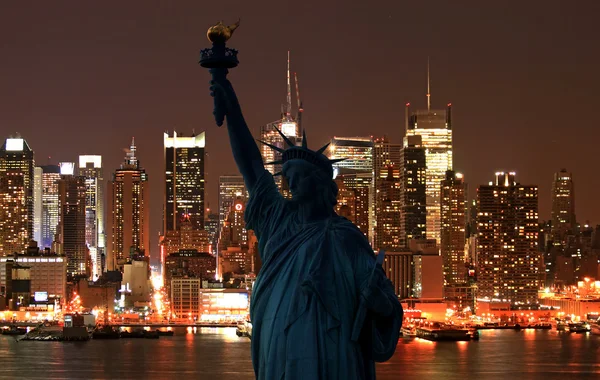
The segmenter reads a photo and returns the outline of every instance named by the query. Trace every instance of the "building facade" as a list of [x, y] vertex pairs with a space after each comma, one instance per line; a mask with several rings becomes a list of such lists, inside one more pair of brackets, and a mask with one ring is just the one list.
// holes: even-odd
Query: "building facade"
[[453, 169], [451, 105], [449, 103], [446, 110], [431, 110], [428, 106], [428, 110], [417, 110], [411, 113], [408, 104], [406, 108], [406, 136], [421, 136], [422, 145], [426, 152], [426, 184], [427, 206], [427, 238], [435, 239], [439, 246], [441, 221], [440, 212], [440, 184], [445, 178], [446, 171]]
[[59, 203], [60, 207], [58, 230], [60, 248], [59, 253], [64, 254], [67, 258], [67, 270], [69, 275], [83, 275], [87, 274], [88, 251], [85, 238], [86, 226], [85, 212], [86, 192], [85, 178], [73, 175], [73, 163], [61, 163], [61, 178], [58, 182]]
[[564, 246], [566, 234], [574, 234], [577, 225], [575, 211], [575, 192], [572, 174], [565, 169], [561, 169], [560, 171], [554, 174], [554, 178], [552, 186], [552, 227], [551, 231], [553, 241]]
[[122, 165], [117, 169], [108, 185], [108, 192], [107, 203], [110, 216], [107, 220], [107, 266], [108, 270], [122, 269], [127, 260], [137, 252], [149, 255], [150, 242], [149, 225], [149, 190], [148, 177], [145, 171], [141, 166], [136, 156], [136, 148], [133, 140]]
[[193, 228], [200, 230], [204, 229], [205, 195], [205, 132], [187, 137], [173, 131], [172, 136], [165, 132], [164, 136], [165, 178], [165, 195], [163, 216], [164, 220], [163, 233], [179, 229], [179, 224], [183, 215], [189, 215]]
[[516, 182], [515, 173], [497, 172], [494, 181], [487, 185], [479, 186], [477, 193], [477, 217], [478, 225], [477, 274], [478, 298], [517, 304], [532, 304], [537, 302], [539, 261], [538, 242], [538, 186], [522, 185]]
[[34, 182], [34, 152], [23, 138], [7, 138], [0, 148], [0, 255], [7, 255], [16, 252], [23, 252], [33, 237], [34, 227], [34, 198], [33, 194]]
[[400, 235], [401, 200], [400, 181], [400, 172], [402, 144], [391, 143], [385, 138], [374, 140], [373, 160], [374, 170], [374, 193], [375, 205], [374, 209], [372, 243], [374, 250], [383, 249], [395, 251], [401, 248]]
[[424, 239], [426, 236], [426, 218], [427, 214], [426, 203], [426, 154], [425, 150], [422, 146], [420, 136], [408, 136], [404, 138], [401, 154], [400, 169], [400, 191], [401, 203], [400, 226], [400, 246], [407, 248], [411, 239]]
[[466, 270], [465, 249], [466, 235], [465, 237], [466, 221], [466, 185], [462, 174], [451, 171], [447, 171], [445, 180], [441, 184], [441, 245], [440, 249], [444, 267], [444, 285], [446, 286], [462, 284], [466, 282], [467, 276]]
[[57, 165], [47, 165], [41, 166], [42, 170], [42, 206], [41, 229], [41, 240], [38, 242], [40, 247], [51, 247], [56, 237], [58, 222], [59, 222], [60, 208], [58, 185], [58, 181], [60, 180], [60, 167]]

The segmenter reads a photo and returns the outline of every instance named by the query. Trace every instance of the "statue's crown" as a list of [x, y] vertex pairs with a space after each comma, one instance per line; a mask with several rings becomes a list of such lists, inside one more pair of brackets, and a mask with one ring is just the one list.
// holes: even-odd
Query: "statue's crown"
[[[291, 160], [300, 159], [308, 162], [320, 168], [333, 178], [333, 168], [332, 164], [345, 160], [345, 158], [337, 159], [328, 159], [323, 153], [331, 143], [328, 143], [316, 151], [310, 149], [309, 150], [305, 131], [303, 131], [302, 146], [297, 146], [275, 126], [275, 129], [283, 139], [288, 148], [284, 149], [263, 141], [258, 141], [269, 147], [275, 151], [281, 153], [281, 159], [271, 162], [265, 163], [265, 165], [282, 165]], [[282, 171], [274, 174], [275, 175], [281, 175]]]

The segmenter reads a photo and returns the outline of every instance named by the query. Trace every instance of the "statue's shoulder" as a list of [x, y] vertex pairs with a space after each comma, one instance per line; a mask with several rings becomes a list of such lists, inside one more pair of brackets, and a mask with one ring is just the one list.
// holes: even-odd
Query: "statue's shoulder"
[[371, 254], [373, 252], [367, 238], [361, 230], [354, 224], [346, 218], [339, 216], [335, 216], [331, 218], [328, 229], [331, 238], [337, 241], [341, 245], [345, 247], [351, 248], [354, 250], [364, 251]]

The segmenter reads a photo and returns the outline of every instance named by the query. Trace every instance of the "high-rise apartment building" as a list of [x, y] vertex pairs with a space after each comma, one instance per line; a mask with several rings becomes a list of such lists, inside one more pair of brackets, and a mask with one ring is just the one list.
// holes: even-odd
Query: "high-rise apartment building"
[[234, 201], [229, 208], [227, 215], [220, 232], [219, 243], [219, 251], [225, 250], [229, 247], [235, 246], [236, 247], [247, 246], [248, 242], [248, 234], [245, 225], [244, 215], [246, 202], [244, 196], [239, 196]]
[[127, 260], [137, 252], [142, 253], [149, 257], [150, 238], [149, 233], [149, 192], [148, 177], [145, 171], [141, 166], [136, 156], [136, 147], [133, 141], [120, 168], [115, 171], [112, 181], [109, 181], [107, 203], [110, 216], [107, 220], [107, 266], [108, 270], [122, 269]]
[[448, 105], [446, 110], [431, 110], [430, 105], [430, 98], [428, 89], [428, 108], [424, 110], [417, 110], [411, 113], [408, 103], [406, 107], [406, 136], [421, 136], [422, 145], [426, 153], [426, 184], [427, 206], [427, 237], [436, 240], [439, 246], [440, 240], [440, 184], [445, 178], [446, 171], [452, 170], [452, 137], [451, 104]]
[[559, 172], [555, 173], [552, 188], [552, 237], [555, 242], [564, 246], [565, 236], [569, 233], [573, 233], [576, 227], [575, 204], [575, 199], [574, 186], [572, 174], [566, 171], [566, 169], [561, 169]]
[[0, 148], [0, 256], [24, 251], [33, 237], [34, 225], [34, 199], [33, 195], [34, 175], [34, 152], [23, 138], [7, 138]]
[[374, 210], [374, 221], [372, 239], [372, 245], [375, 250], [382, 249], [395, 251], [401, 248], [400, 233], [401, 200], [400, 181], [400, 172], [402, 144], [390, 143], [387, 139], [383, 138], [374, 140], [373, 158], [374, 190], [375, 205]]
[[334, 137], [331, 141], [328, 150], [328, 155], [330, 159], [345, 159], [334, 164], [334, 169], [346, 169], [346, 171], [352, 171], [364, 173], [372, 173], [373, 169], [373, 149], [374, 145], [373, 138], [369, 137]]
[[58, 230], [60, 249], [60, 253], [64, 254], [67, 258], [67, 271], [69, 275], [82, 275], [87, 274], [88, 250], [86, 245], [85, 234], [86, 225], [85, 220], [85, 206], [86, 196], [85, 177], [74, 176], [74, 163], [60, 162], [61, 173], [61, 177], [58, 183], [58, 189], [60, 210], [59, 217]]
[[441, 184], [441, 255], [443, 260], [444, 272], [444, 286], [451, 286], [465, 283], [467, 278], [467, 272], [465, 264], [465, 245], [466, 239], [465, 235], [466, 223], [466, 185], [462, 174], [451, 171], [446, 172], [446, 178]]
[[38, 245], [43, 248], [48, 247], [52, 247], [52, 244], [55, 240], [57, 232], [57, 227], [59, 222], [60, 208], [58, 185], [58, 181], [61, 179], [60, 168], [58, 165], [47, 165], [41, 166], [42, 172], [42, 205], [41, 228], [41, 238]]
[[99, 155], [81, 155], [79, 158], [79, 176], [85, 177], [86, 193], [86, 204], [85, 208], [86, 220], [86, 243], [88, 247], [92, 261], [92, 277], [95, 281], [103, 272], [102, 263], [102, 257], [105, 253], [105, 236], [104, 197], [104, 183], [102, 165], [102, 157]]
[[400, 227], [400, 246], [404, 248], [408, 248], [410, 239], [424, 239], [426, 235], [426, 153], [421, 143], [421, 136], [406, 136], [403, 141], [403, 146], [401, 152], [400, 170], [401, 202]]
[[34, 170], [33, 193], [34, 210], [33, 227], [33, 240], [39, 243], [41, 242], [42, 230], [42, 197], [43, 168], [35, 166]]
[[164, 221], [163, 232], [178, 230], [181, 219], [184, 215], [188, 215], [194, 228], [200, 230], [204, 229], [205, 193], [205, 132], [187, 137], [174, 131], [172, 137], [168, 133], [164, 133], [165, 181], [165, 196], [163, 217]]
[[537, 302], [539, 261], [538, 242], [538, 186], [522, 185], [516, 182], [514, 173], [497, 172], [494, 181], [487, 185], [480, 185], [477, 192], [478, 224], [477, 275], [478, 299], [498, 300], [515, 304], [532, 304]]

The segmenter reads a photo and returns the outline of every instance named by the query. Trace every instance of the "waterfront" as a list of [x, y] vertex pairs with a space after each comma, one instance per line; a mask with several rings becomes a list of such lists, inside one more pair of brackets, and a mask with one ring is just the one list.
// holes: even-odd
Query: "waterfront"
[[[249, 353], [250, 343], [248, 339], [236, 337], [234, 329], [201, 328], [194, 334], [181, 329], [172, 337], [162, 337], [158, 340], [130, 339], [65, 343], [61, 342], [16, 342], [13, 337], [0, 335], [0, 379], [168, 379], [185, 378], [208, 379], [254, 379]], [[422, 340], [401, 339], [393, 359], [386, 363], [378, 365], [378, 380], [404, 379], [440, 379], [444, 380], [463, 379], [574, 379], [597, 378], [600, 374], [600, 364], [597, 360], [600, 349], [600, 335], [559, 333], [555, 331], [525, 330], [519, 332], [502, 330], [481, 331], [481, 340], [477, 342], [451, 342], [435, 343]]]

